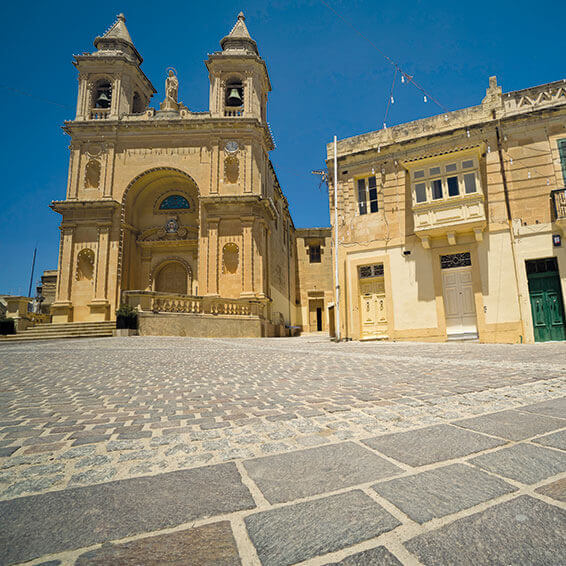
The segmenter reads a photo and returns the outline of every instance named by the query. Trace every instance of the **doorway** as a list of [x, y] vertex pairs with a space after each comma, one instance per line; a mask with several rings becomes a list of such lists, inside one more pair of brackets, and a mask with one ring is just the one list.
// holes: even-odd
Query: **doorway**
[[309, 332], [320, 332], [324, 330], [324, 322], [323, 318], [324, 300], [322, 299], [309, 299]]
[[465, 266], [463, 267], [451, 267], [443, 269], [442, 273], [444, 302], [446, 325], [446, 330], [448, 339], [464, 339], [468, 338], [473, 339], [478, 337], [477, 330], [477, 321], [473, 288], [472, 277], [472, 266]]
[[555, 257], [526, 261], [526, 266], [535, 342], [556, 341], [566, 340], [566, 326], [562, 293], [557, 261]]

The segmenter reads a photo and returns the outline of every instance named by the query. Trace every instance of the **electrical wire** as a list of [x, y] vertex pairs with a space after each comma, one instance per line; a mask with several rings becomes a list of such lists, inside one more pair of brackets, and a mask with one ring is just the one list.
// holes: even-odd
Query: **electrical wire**
[[449, 112], [449, 110], [427, 91], [414, 80], [414, 76], [408, 74], [392, 59], [380, 49], [377, 45], [361, 32], [350, 22], [328, 3], [324, 0], [319, 1], [324, 5], [357, 34], [367, 42], [401, 74], [407, 82], [411, 83], [416, 88], [422, 92], [424, 96], [429, 98], [445, 112]]

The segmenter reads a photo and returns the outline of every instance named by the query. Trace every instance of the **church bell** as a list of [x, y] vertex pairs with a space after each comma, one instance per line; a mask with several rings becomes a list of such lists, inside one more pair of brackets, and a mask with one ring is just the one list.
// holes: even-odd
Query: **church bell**
[[111, 100], [107, 93], [103, 90], [98, 97], [96, 101], [96, 107], [99, 108], [108, 108], [110, 104]]
[[231, 88], [227, 99], [227, 102], [229, 106], [240, 106], [242, 103], [242, 98], [237, 88]]

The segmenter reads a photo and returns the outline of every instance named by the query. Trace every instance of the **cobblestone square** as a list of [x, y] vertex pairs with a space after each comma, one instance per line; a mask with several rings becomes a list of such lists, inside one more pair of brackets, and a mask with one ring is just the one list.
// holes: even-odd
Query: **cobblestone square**
[[[283, 339], [210, 339], [151, 337], [89, 339], [0, 344], [0, 564], [63, 564], [144, 563], [247, 564], [367, 564], [379, 563], [426, 564], [498, 563], [551, 564], [566, 564], [565, 528], [566, 343], [507, 345], [350, 342], [335, 344], [318, 335]], [[139, 558], [150, 553], [155, 561]], [[183, 561], [190, 554], [197, 562]]]

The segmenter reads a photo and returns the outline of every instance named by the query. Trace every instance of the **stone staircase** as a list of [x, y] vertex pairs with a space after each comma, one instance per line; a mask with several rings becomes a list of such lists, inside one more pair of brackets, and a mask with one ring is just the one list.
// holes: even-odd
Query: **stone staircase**
[[111, 337], [116, 326], [114, 321], [103, 322], [84, 322], [49, 324], [39, 324], [14, 335], [0, 336], [0, 342], [57, 339], [105, 337]]

